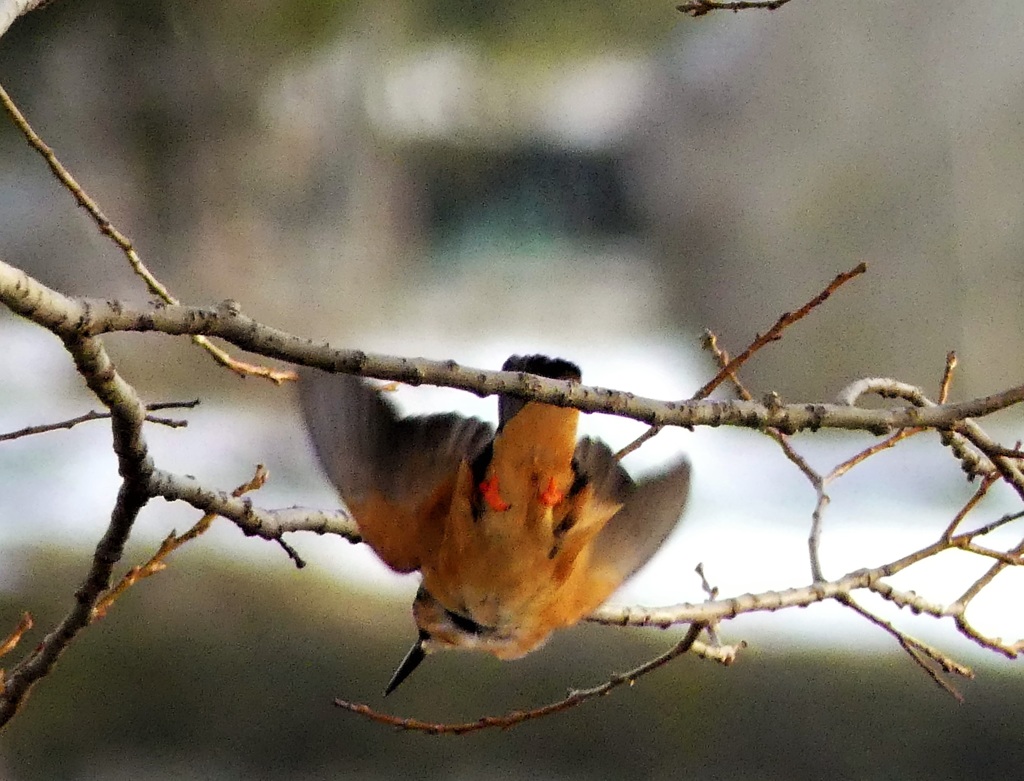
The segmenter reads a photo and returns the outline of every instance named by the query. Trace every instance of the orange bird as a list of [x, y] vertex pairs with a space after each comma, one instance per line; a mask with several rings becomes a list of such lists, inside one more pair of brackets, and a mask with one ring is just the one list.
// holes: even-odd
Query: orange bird
[[[678, 522], [687, 498], [690, 469], [685, 459], [658, 475], [634, 483], [604, 442], [577, 436], [578, 410], [500, 396], [498, 433], [488, 424], [452, 413], [401, 418], [385, 395], [355, 377], [306, 371], [300, 381], [300, 399], [310, 435], [321, 464], [359, 525], [364, 540], [389, 567], [402, 573], [420, 570], [423, 579], [412, 608], [420, 636], [394, 675], [384, 694], [396, 689], [431, 651], [446, 649], [481, 650], [506, 660], [520, 657], [541, 645], [554, 630], [575, 624], [604, 602], [623, 582], [651, 558]], [[535, 355], [509, 357], [502, 369], [579, 382], [580, 368], [568, 361]]]

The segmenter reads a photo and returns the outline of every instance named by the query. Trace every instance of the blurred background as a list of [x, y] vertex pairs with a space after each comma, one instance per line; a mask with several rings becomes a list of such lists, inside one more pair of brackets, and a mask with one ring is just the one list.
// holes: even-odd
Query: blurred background
[[[18, 21], [0, 43], [0, 79], [38, 131], [179, 299], [201, 305], [233, 297], [255, 319], [334, 344], [497, 367], [510, 352], [547, 351], [580, 361], [587, 382], [663, 398], [686, 398], [715, 371], [698, 343], [705, 325], [733, 352], [863, 259], [870, 270], [751, 363], [743, 376], [758, 395], [774, 389], [786, 400], [827, 400], [855, 377], [884, 375], [935, 389], [949, 349], [961, 356], [952, 398], [989, 394], [1021, 382], [1024, 207], [1024, 5], [996, 0], [965, 13], [962, 2], [795, 1], [781, 11], [682, 17], [670, 2], [405, 0], [182, 3], [61, 0]], [[362, 549], [308, 535], [292, 540], [311, 565], [298, 573], [273, 545], [243, 537], [226, 522], [176, 555], [169, 571], [135, 589], [79, 641], [0, 739], [0, 779], [436, 777], [954, 778], [1006, 777], [1020, 769], [1024, 682], [1010, 663], [978, 654], [947, 627], [898, 614], [896, 621], [978, 667], [961, 706], [930, 683], [877, 629], [829, 607], [730, 622], [722, 638], [752, 645], [731, 670], [685, 658], [629, 691], [511, 732], [446, 741], [395, 733], [332, 710], [333, 696], [373, 702], [413, 636], [408, 607], [416, 580], [389, 575]], [[725, 595], [807, 583], [806, 537], [814, 494], [772, 443], [746, 431], [665, 432], [627, 462], [637, 472], [687, 451], [697, 480], [685, 523], [653, 565], [616, 600], [662, 604], [703, 598], [692, 569], [699, 561]], [[108, 339], [120, 369], [148, 401], [202, 397], [185, 430], [149, 432], [157, 463], [226, 489], [247, 480], [256, 461], [269, 465], [273, 480], [254, 500], [266, 507], [336, 503], [312, 462], [289, 389], [236, 379], [183, 340], [133, 336]], [[0, 635], [28, 608], [45, 628], [67, 609], [117, 490], [116, 468], [103, 422], [0, 445]], [[675, 635], [581, 627], [513, 666], [467, 656], [434, 659], [386, 703], [389, 710], [433, 719], [468, 719], [552, 700], [658, 653]], [[933, 540], [973, 490], [934, 438], [918, 437], [836, 483], [822, 550], [827, 576], [890, 560]], [[65, 293], [145, 301], [144, 288], [10, 123], [0, 123], [0, 257]], [[95, 407], [55, 338], [0, 312], [0, 432], [74, 416]], [[1008, 638], [1024, 637], [1017, 572], [1005, 574], [977, 609], [976, 624]], [[126, 564], [145, 558], [166, 532], [195, 522], [188, 508], [155, 503], [143, 513]], [[955, 598], [979, 571], [958, 559], [896, 583], [942, 601]], [[422, 388], [397, 394], [408, 410], [455, 408], [493, 419], [493, 401]], [[822, 469], [871, 442], [866, 436], [801, 436], [797, 445]], [[588, 415], [583, 427], [620, 447], [643, 427]], [[984, 523], [1017, 505], [996, 490], [975, 516]], [[1013, 413], [986, 424], [1008, 445], [1023, 435]]]

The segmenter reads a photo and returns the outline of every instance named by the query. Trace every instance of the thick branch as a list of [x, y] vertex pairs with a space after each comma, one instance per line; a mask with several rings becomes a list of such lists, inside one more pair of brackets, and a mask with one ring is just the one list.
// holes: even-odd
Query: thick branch
[[613, 414], [651, 424], [689, 427], [727, 425], [761, 429], [772, 427], [784, 433], [829, 428], [869, 431], [879, 435], [911, 427], [950, 429], [967, 417], [980, 417], [1024, 401], [1024, 385], [971, 401], [920, 408], [863, 409], [843, 404], [786, 404], [749, 401], [659, 401], [623, 392], [562, 381], [548, 380], [521, 373], [493, 371], [464, 367], [452, 361], [430, 361], [331, 348], [327, 343], [316, 343], [254, 321], [240, 313], [234, 304], [213, 309], [181, 306], [133, 307], [116, 302], [69, 298], [40, 284], [20, 271], [0, 261], [0, 298], [13, 310], [60, 335], [92, 336], [116, 331], [157, 332], [173, 335], [204, 335], [220, 337], [249, 352], [322, 369], [420, 385], [427, 384], [457, 388], [481, 395], [500, 393], [593, 412]]

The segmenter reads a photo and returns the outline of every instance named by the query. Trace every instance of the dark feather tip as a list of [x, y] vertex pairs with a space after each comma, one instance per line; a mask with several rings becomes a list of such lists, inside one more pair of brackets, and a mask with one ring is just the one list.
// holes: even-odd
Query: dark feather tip
[[558, 358], [550, 358], [543, 355], [536, 354], [524, 356], [513, 355], [506, 360], [502, 367], [503, 371], [520, 371], [552, 379], [580, 381], [582, 376], [580, 368], [572, 362]]

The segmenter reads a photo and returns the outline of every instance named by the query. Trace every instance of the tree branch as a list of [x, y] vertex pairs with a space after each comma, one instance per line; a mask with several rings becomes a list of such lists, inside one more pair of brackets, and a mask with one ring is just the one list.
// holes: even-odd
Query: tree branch
[[[28, 142], [44, 159], [55, 177], [74, 198], [77, 204], [84, 209], [96, 225], [101, 234], [109, 238], [124, 254], [132, 270], [144, 283], [149, 291], [164, 303], [175, 305], [180, 303], [146, 266], [129, 238], [116, 228], [103, 212], [98, 204], [84, 189], [57, 157], [53, 151], [33, 129], [6, 91], [0, 85], [0, 103], [11, 117], [15, 125], [23, 134]], [[192, 335], [194, 343], [209, 353], [217, 362], [241, 376], [253, 375], [266, 378], [277, 384], [297, 378], [291, 371], [280, 371], [239, 361], [201, 335]]]
[[456, 388], [480, 395], [506, 394], [515, 397], [629, 418], [653, 425], [690, 427], [727, 425], [758, 429], [775, 428], [783, 433], [830, 428], [867, 431], [880, 435], [911, 427], [951, 429], [968, 417], [980, 417], [1024, 401], [1024, 385], [970, 401], [919, 408], [864, 409], [844, 404], [783, 404], [738, 400], [660, 401], [609, 389], [536, 377], [525, 373], [495, 371], [461, 366], [453, 361], [431, 361], [332, 348], [328, 343], [317, 343], [262, 324], [242, 314], [234, 302], [214, 309], [183, 306], [134, 307], [119, 302], [67, 298], [0, 260], [0, 299], [17, 313], [62, 336], [92, 336], [114, 332], [159, 332], [171, 335], [214, 335], [252, 353], [322, 369], [417, 385], [426, 384]]
[[[55, 423], [24, 427], [18, 430], [0, 435], [0, 442], [2, 442], [53, 431], [70, 429], [81, 423], [110, 418], [112, 413], [92, 410], [79, 416]], [[159, 402], [145, 405], [147, 412], [166, 409], [191, 409], [199, 405], [199, 399], [186, 402]], [[176, 420], [147, 414], [146, 421], [166, 426], [172, 428], [179, 428], [188, 426], [187, 421]]]
[[0, 38], [4, 35], [17, 18], [45, 5], [49, 4], [53, 0], [0, 0]]
[[36, 649], [15, 666], [6, 677], [0, 700], [0, 726], [6, 724], [16, 713], [34, 684], [48, 673], [79, 631], [88, 625], [98, 598], [109, 586], [113, 566], [119, 561], [135, 520], [150, 497], [146, 487], [154, 466], [141, 431], [146, 412], [134, 391], [116, 372], [101, 342], [97, 339], [79, 337], [70, 332], [65, 337], [65, 345], [90, 389], [110, 411], [114, 451], [117, 456], [122, 483], [106, 530], [95, 550], [91, 566], [84, 581], [75, 594], [75, 604], [58, 626], [45, 637]]
[[334, 705], [379, 723], [405, 730], [422, 732], [433, 735], [461, 735], [491, 728], [507, 729], [525, 722], [566, 711], [594, 698], [600, 697], [625, 684], [632, 686], [637, 680], [691, 650], [704, 627], [699, 622], [691, 625], [684, 637], [669, 650], [634, 669], [614, 676], [600, 685], [587, 689], [571, 691], [564, 699], [534, 709], [513, 711], [503, 716], [486, 716], [475, 721], [459, 723], [439, 723], [392, 716], [375, 710], [367, 705], [336, 698]]
[[158, 496], [170, 501], [183, 501], [204, 512], [216, 513], [235, 522], [247, 536], [256, 536], [273, 541], [280, 541], [284, 534], [300, 531], [338, 535], [354, 543], [362, 541], [357, 526], [348, 513], [342, 509], [327, 511], [296, 507], [276, 510], [262, 510], [253, 506], [247, 498], [233, 496], [227, 492], [206, 488], [193, 477], [174, 474], [160, 469], [155, 469], [147, 485], [153, 496]]

